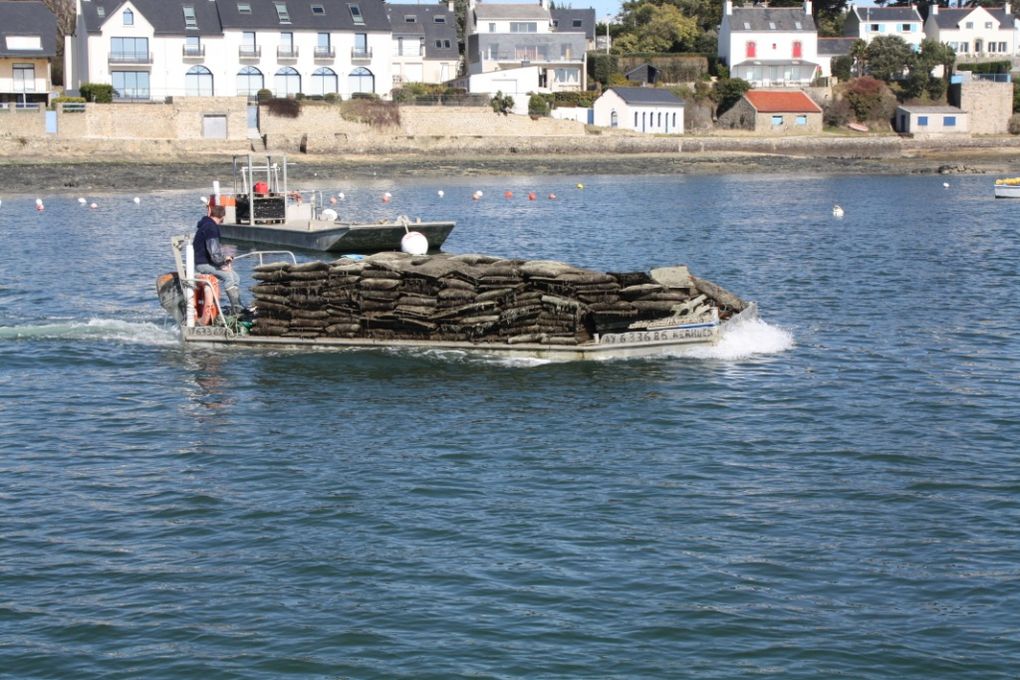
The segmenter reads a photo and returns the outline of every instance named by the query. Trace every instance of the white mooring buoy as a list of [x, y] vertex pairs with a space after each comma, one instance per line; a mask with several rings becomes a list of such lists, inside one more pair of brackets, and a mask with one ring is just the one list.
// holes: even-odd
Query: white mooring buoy
[[420, 232], [414, 231], [410, 231], [403, 236], [401, 240], [401, 251], [413, 255], [425, 255], [428, 251], [429, 246], [426, 236]]

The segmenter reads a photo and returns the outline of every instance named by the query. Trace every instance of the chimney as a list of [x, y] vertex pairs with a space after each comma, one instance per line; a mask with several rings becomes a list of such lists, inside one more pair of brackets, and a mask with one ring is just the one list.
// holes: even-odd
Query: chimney
[[938, 15], [938, 4], [939, 3], [935, 2], [929, 6], [929, 10], [931, 15]]
[[1004, 12], [1007, 16], [1007, 17], [1012, 13], [1011, 10], [1011, 3], [1007, 1], [1004, 5]]
[[810, 16], [812, 13], [812, 0], [804, 0], [804, 14]]
[[733, 10], [732, 0], [724, 0], [724, 15], [732, 15], [732, 8]]
[[548, 0], [539, 0], [539, 6], [544, 9], [548, 9]]
[[448, 11], [452, 13], [455, 12], [455, 5], [454, 0], [449, 0], [447, 4], [447, 7]]

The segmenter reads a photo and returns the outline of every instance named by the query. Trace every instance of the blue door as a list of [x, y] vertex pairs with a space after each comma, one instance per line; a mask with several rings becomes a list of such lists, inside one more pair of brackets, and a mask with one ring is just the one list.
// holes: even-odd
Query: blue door
[[249, 105], [247, 108], [247, 127], [249, 136], [259, 136], [258, 125], [258, 111], [259, 107], [256, 105]]

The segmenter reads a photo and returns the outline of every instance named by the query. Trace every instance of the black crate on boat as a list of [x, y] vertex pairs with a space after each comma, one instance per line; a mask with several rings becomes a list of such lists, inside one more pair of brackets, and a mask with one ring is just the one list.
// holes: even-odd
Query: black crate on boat
[[[284, 223], [286, 216], [286, 196], [255, 196], [254, 201], [254, 220], [255, 224]], [[250, 219], [251, 199], [239, 196], [236, 201], [236, 222], [242, 224], [249, 223]]]

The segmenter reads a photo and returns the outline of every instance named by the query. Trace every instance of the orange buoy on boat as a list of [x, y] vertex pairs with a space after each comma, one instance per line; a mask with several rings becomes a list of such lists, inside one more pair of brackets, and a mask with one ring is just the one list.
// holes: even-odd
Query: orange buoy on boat
[[218, 316], [219, 282], [215, 276], [207, 274], [198, 274], [196, 278], [196, 282], [194, 298], [195, 318], [197, 324], [205, 326], [212, 324]]

